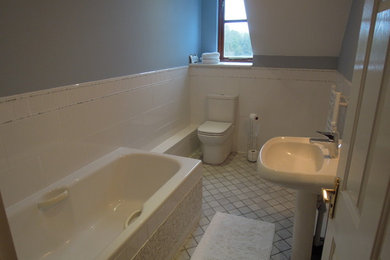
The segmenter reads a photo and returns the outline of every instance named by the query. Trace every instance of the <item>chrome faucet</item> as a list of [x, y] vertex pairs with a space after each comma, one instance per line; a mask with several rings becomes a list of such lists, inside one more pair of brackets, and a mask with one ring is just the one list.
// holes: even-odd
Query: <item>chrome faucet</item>
[[310, 142], [312, 143], [315, 142], [319, 142], [324, 143], [329, 151], [329, 157], [331, 158], [335, 158], [338, 156], [339, 144], [339, 135], [337, 131], [333, 132], [329, 132], [315, 131], [318, 133], [323, 135], [327, 137], [326, 139], [316, 138], [310, 138]]

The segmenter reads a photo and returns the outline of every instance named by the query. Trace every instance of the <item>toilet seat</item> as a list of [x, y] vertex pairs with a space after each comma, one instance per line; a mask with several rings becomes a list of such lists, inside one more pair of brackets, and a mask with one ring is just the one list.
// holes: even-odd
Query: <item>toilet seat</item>
[[225, 122], [207, 121], [198, 127], [198, 134], [210, 136], [222, 136], [226, 134], [232, 127], [232, 123]]

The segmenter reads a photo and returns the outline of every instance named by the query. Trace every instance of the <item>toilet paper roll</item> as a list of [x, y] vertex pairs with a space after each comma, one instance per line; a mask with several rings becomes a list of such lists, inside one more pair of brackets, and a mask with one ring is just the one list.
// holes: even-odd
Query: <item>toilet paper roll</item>
[[252, 162], [256, 162], [259, 154], [259, 151], [255, 150], [249, 150], [247, 156], [248, 161]]
[[254, 113], [250, 113], [249, 118], [252, 120], [258, 120], [259, 119], [258, 115]]

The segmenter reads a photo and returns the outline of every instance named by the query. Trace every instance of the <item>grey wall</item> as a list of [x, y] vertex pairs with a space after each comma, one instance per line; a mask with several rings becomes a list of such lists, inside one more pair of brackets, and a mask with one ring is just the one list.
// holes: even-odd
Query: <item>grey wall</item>
[[347, 25], [346, 31], [344, 35], [343, 42], [339, 58], [338, 71], [345, 76], [348, 80], [352, 80], [355, 58], [357, 48], [360, 29], [361, 20], [363, 9], [364, 4], [364, 0], [353, 0], [350, 13], [349, 19]]
[[36, 1], [22, 0], [2, 0], [0, 6], [0, 96], [4, 96], [65, 85], [178, 66], [188, 64], [188, 54], [200, 52], [201, 0], [161, 0], [157, 1], [149, 0], [97, 0], [93, 1], [81, 0], [40, 0]]
[[317, 0], [296, 0], [292, 1], [288, 0], [245, 0], [252, 46], [254, 55], [254, 66], [294, 68], [333, 69], [337, 69], [337, 61], [341, 48], [351, 6], [352, 0], [329, 0], [325, 1]]

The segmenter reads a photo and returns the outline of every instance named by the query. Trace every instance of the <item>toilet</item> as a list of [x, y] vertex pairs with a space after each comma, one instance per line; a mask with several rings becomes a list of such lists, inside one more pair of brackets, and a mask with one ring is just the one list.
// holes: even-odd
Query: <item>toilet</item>
[[221, 164], [228, 156], [232, 152], [234, 122], [236, 109], [238, 98], [237, 96], [231, 96], [220, 94], [207, 95], [207, 121], [198, 127], [198, 137], [202, 145], [203, 158], [203, 162], [210, 164]]

